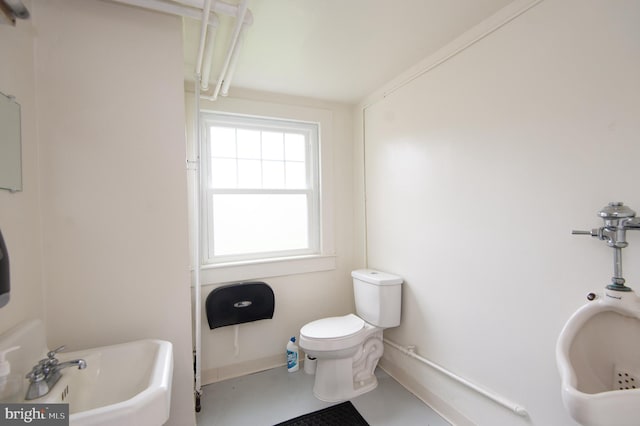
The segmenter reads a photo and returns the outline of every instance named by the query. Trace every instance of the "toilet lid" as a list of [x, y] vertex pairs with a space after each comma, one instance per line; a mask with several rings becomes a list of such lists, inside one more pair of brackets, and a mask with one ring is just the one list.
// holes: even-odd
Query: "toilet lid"
[[300, 333], [306, 337], [318, 339], [337, 338], [349, 336], [363, 329], [364, 325], [364, 321], [360, 318], [352, 314], [340, 317], [330, 317], [314, 321], [303, 326]]

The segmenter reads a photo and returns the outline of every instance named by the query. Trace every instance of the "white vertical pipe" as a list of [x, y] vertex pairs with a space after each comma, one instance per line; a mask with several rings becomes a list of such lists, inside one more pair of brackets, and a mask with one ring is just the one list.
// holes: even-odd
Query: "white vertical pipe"
[[202, 179], [201, 160], [201, 155], [202, 139], [200, 117], [200, 75], [196, 75], [195, 94], [195, 130], [194, 135], [196, 139], [196, 170], [194, 208], [197, 218], [195, 222], [195, 234], [196, 240], [194, 246], [194, 261], [195, 265], [194, 276], [194, 321], [195, 351], [194, 374], [195, 378], [194, 390], [198, 395], [201, 390], [201, 289], [201, 278], [200, 273], [201, 251], [201, 183]]
[[236, 17], [236, 23], [232, 39], [221, 71], [218, 80], [217, 84], [212, 97], [212, 100], [216, 100], [221, 89], [222, 84], [227, 73], [232, 56], [237, 44], [238, 39], [244, 23], [244, 19], [247, 12], [247, 0], [243, 0], [241, 4], [238, 7], [238, 13]]
[[205, 0], [203, 11], [196, 70], [195, 93], [195, 120], [196, 128], [194, 134], [196, 137], [197, 164], [195, 207], [197, 218], [195, 227], [196, 239], [194, 250], [195, 272], [194, 277], [195, 281], [194, 286], [194, 329], [195, 339], [194, 386], [196, 395], [199, 396], [201, 391], [201, 282], [200, 271], [201, 253], [201, 183], [202, 179], [201, 162], [201, 153], [202, 139], [200, 119], [200, 90], [202, 65], [207, 33], [209, 17], [211, 9], [211, 0]]
[[362, 144], [362, 179], [363, 197], [361, 200], [363, 208], [363, 222], [364, 263], [365, 267], [369, 267], [368, 260], [368, 215], [367, 211], [368, 207], [367, 202], [367, 177], [366, 146], [366, 107], [362, 109], [362, 134], [361, 138]]
[[195, 209], [197, 217], [195, 226], [196, 242], [194, 245], [194, 259], [195, 265], [194, 282], [194, 328], [195, 342], [194, 381], [194, 389], [197, 399], [201, 391], [201, 285], [200, 274], [201, 214], [200, 210], [201, 188], [201, 137], [200, 112], [200, 101], [199, 90], [201, 82], [201, 72], [206, 39], [206, 35], [208, 27], [208, 19], [211, 8], [211, 0], [206, 0], [203, 10], [199, 45], [196, 68], [195, 95], [195, 120], [196, 128], [194, 134], [196, 137], [196, 149], [197, 153], [196, 166], [197, 171], [196, 178], [196, 184]]
[[512, 411], [516, 414], [523, 417], [527, 417], [528, 413], [525, 408], [506, 399], [498, 395], [496, 395], [453, 373], [439, 365], [418, 355], [415, 351], [403, 347], [387, 339], [383, 339], [384, 343], [389, 345], [402, 353], [411, 357], [425, 364], [460, 383], [479, 393], [487, 398]]

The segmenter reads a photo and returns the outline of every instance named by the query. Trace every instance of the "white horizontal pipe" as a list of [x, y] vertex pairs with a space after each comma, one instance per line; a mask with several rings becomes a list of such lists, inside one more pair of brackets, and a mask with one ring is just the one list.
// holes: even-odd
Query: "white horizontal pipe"
[[[233, 5], [220, 0], [217, 0], [213, 5], [213, 12], [229, 16], [238, 16], [238, 12], [239, 6]], [[173, 0], [174, 2], [193, 8], [199, 9], [203, 9], [205, 0]], [[253, 23], [253, 16], [250, 10], [247, 11], [243, 19], [245, 24], [250, 25]]]
[[210, 26], [207, 33], [206, 44], [206, 50], [204, 56], [204, 62], [202, 66], [202, 76], [200, 84], [203, 91], [208, 90], [209, 86], [209, 82], [212, 69], [212, 65], [214, 53], [215, 43], [217, 28]]
[[220, 95], [226, 97], [228, 93], [230, 86], [235, 70], [239, 56], [239, 53], [242, 47], [243, 38], [245, 32], [244, 29], [244, 24], [241, 30], [235, 47], [231, 57], [228, 69], [221, 86]]
[[208, 22], [207, 16], [210, 14], [211, 8], [211, 0], [205, 0], [205, 4], [203, 9], [201, 26], [198, 51], [196, 65], [196, 75], [201, 75], [202, 71], [202, 64], [204, 55], [206, 36], [207, 36]]
[[[191, 7], [187, 7], [156, 0], [107, 0], [109, 1], [128, 5], [156, 11], [200, 20], [202, 17], [202, 10], [195, 9]], [[211, 13], [208, 21], [210, 25], [218, 26], [218, 19], [215, 14]]]
[[420, 356], [414, 351], [399, 345], [387, 339], [383, 339], [385, 343], [406, 355], [415, 359], [427, 365], [445, 375], [479, 393], [489, 399], [523, 417], [527, 417], [528, 413], [525, 408], [487, 390], [461, 377], [439, 365], [427, 359]]
[[243, 0], [238, 7], [238, 14], [236, 17], [236, 22], [233, 34], [222, 69], [218, 78], [218, 81], [211, 99], [216, 100], [221, 89], [223, 81], [227, 76], [227, 74], [232, 57], [237, 46], [237, 43], [241, 32], [244, 26], [244, 19], [248, 10], [247, 5], [247, 0]]

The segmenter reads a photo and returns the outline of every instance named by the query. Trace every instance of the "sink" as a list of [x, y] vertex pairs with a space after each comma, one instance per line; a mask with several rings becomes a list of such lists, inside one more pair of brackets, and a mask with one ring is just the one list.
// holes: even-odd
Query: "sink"
[[34, 403], [69, 403], [70, 425], [161, 425], [168, 419], [169, 414], [173, 364], [171, 343], [158, 340], [140, 340], [133, 342], [67, 353], [59, 354], [60, 362], [76, 359], [84, 359], [88, 366], [84, 369], [69, 368], [62, 371], [62, 377], [46, 396], [30, 401]]
[[[172, 343], [160, 340], [146, 339], [131, 342], [70, 352], [59, 353], [57, 357], [61, 362], [76, 359], [84, 359], [88, 365], [85, 369], [67, 368], [61, 371], [62, 376], [48, 394], [40, 398], [29, 401], [20, 400], [13, 402], [30, 403], [69, 403], [70, 425], [77, 426], [119, 425], [152, 426], [164, 424], [169, 419], [173, 368]], [[14, 338], [1, 336], [0, 341], [0, 350], [5, 346], [20, 344]], [[37, 360], [46, 357], [46, 346], [44, 351], [35, 356], [31, 353], [29, 358]], [[22, 371], [29, 371], [33, 361], [28, 367], [21, 366]], [[26, 346], [34, 346], [32, 341], [27, 341]], [[34, 328], [34, 323], [30, 322], [27, 328]], [[16, 358], [17, 363], [24, 358]], [[42, 332], [36, 333], [43, 336]]]

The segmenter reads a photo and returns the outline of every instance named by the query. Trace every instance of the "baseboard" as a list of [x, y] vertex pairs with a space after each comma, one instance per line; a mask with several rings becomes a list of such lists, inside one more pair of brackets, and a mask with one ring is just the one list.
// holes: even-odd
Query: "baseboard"
[[448, 422], [456, 426], [475, 426], [475, 423], [466, 417], [449, 404], [432, 392], [415, 380], [411, 374], [406, 371], [401, 367], [388, 359], [384, 357], [379, 362], [379, 367], [392, 377], [406, 389], [435, 411]]
[[258, 372], [278, 367], [284, 366], [286, 363], [283, 359], [283, 355], [274, 355], [276, 356], [267, 357], [240, 363], [223, 366], [202, 371], [202, 384], [204, 385], [213, 383]]

